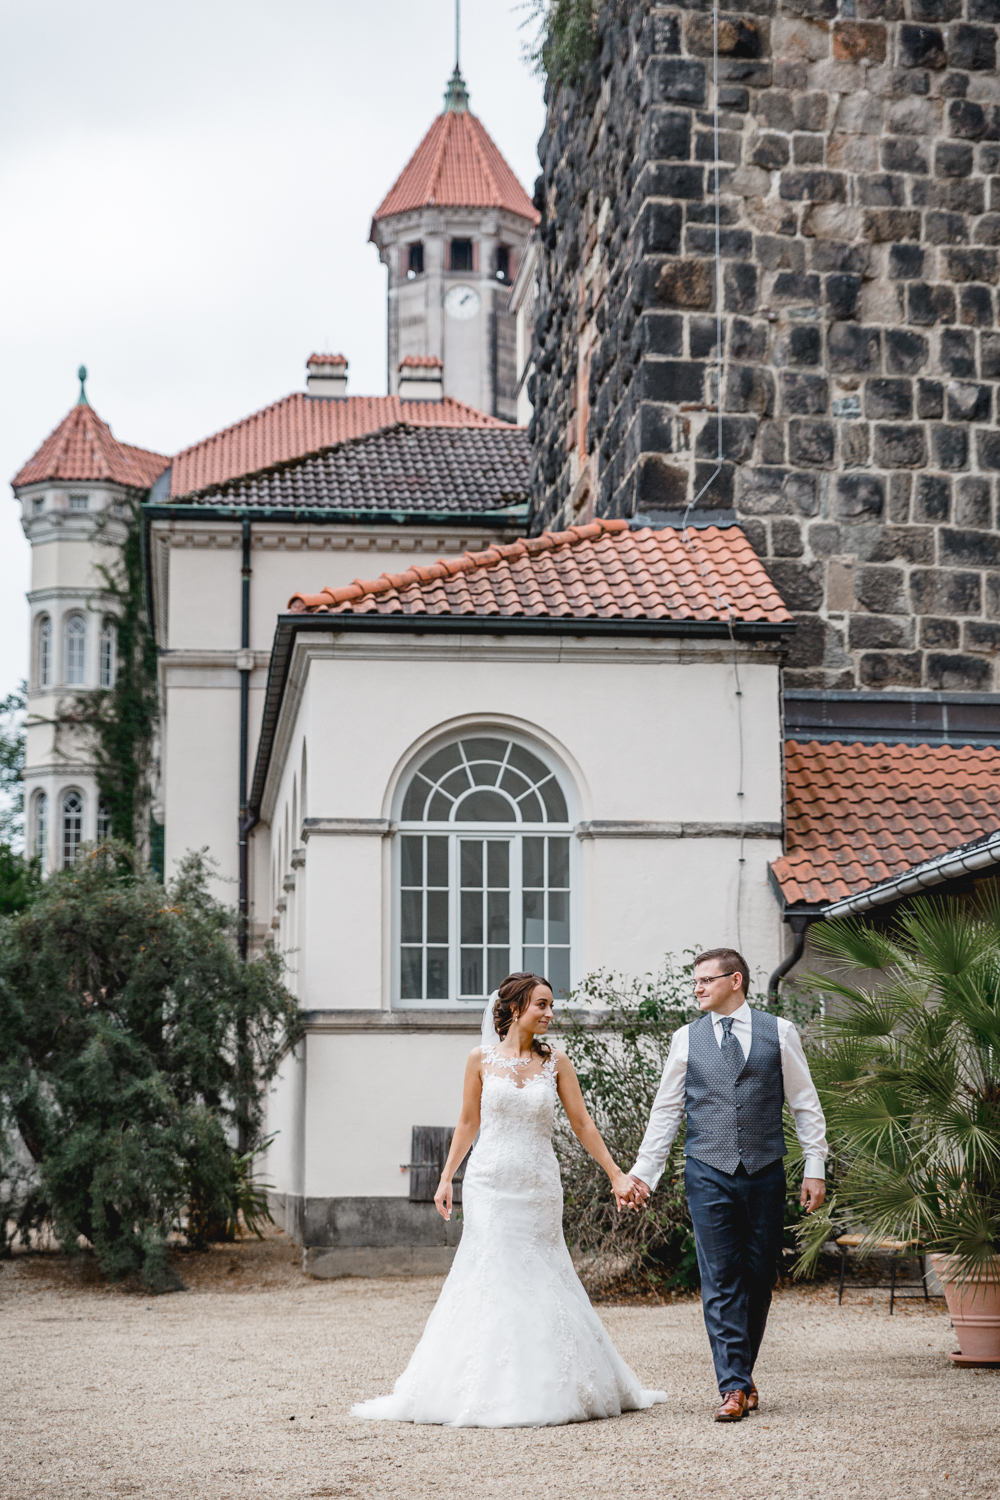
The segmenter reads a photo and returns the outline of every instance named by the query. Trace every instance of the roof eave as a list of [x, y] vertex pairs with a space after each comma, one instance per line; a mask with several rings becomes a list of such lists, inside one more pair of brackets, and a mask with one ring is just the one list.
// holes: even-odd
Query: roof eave
[[249, 803], [252, 818], [258, 819], [267, 781], [275, 733], [285, 690], [294, 639], [301, 632], [387, 632], [402, 634], [436, 634], [618, 636], [657, 638], [672, 637], [731, 639], [779, 643], [796, 630], [795, 622], [737, 622], [731, 631], [726, 622], [704, 621], [606, 620], [589, 618], [448, 615], [444, 616], [320, 614], [279, 614], [269, 665], [262, 719]]
[[867, 889], [826, 905], [822, 910], [822, 916], [828, 920], [855, 915], [888, 904], [959, 877], [1000, 865], [1000, 831], [921, 863], [900, 874]]

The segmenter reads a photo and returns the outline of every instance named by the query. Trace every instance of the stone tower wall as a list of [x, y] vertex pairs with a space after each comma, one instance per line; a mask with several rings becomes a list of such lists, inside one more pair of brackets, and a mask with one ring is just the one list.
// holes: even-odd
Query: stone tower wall
[[[747, 0], [740, 13], [719, 17], [724, 468], [691, 515], [693, 523], [740, 520], [799, 623], [785, 681], [806, 688], [994, 690], [1000, 631], [999, 433], [996, 385], [1000, 377], [1000, 86], [996, 69], [1000, 0]], [[535, 530], [596, 515], [677, 519], [716, 468], [716, 316], [714, 260], [712, 14], [704, 5], [622, 0], [599, 11], [598, 61], [580, 86], [549, 90], [548, 121], [540, 144], [541, 276], [534, 350]]]

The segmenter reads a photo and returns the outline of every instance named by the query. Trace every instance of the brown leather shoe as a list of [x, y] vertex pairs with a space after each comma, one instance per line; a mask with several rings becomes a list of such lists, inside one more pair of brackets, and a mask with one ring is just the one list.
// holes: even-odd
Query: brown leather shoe
[[752, 1412], [758, 1410], [759, 1394], [754, 1383], [752, 1382], [750, 1391], [746, 1398], [747, 1402], [747, 1411]]
[[719, 1394], [723, 1395], [722, 1405], [715, 1411], [715, 1420], [721, 1422], [735, 1422], [743, 1419], [747, 1413], [747, 1396], [739, 1389]]

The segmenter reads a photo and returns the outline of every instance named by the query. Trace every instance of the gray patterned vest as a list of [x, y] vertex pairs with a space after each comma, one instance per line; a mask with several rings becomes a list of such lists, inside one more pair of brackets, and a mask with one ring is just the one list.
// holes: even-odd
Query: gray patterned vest
[[715, 1037], [712, 1016], [706, 1013], [690, 1025], [685, 1102], [687, 1117], [685, 1154], [732, 1176], [741, 1162], [748, 1173], [756, 1173], [787, 1154], [782, 1121], [784, 1092], [778, 1026], [774, 1014], [753, 1009], [750, 1052], [738, 1076], [734, 1081]]

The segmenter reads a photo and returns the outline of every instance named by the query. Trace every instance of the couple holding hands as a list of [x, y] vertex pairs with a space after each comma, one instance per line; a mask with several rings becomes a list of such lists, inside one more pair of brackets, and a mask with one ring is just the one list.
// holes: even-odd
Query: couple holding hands
[[551, 1139], [557, 1097], [582, 1145], [607, 1173], [619, 1208], [640, 1210], [656, 1187], [681, 1121], [686, 1116], [685, 1187], [695, 1234], [705, 1320], [720, 1397], [716, 1421], [740, 1421], [759, 1404], [753, 1377], [781, 1252], [786, 1188], [782, 1107], [787, 1100], [806, 1162], [800, 1201], [811, 1212], [825, 1197], [825, 1121], [797, 1031], [791, 1023], [748, 1005], [749, 966], [735, 949], [719, 948], [700, 954], [694, 965], [695, 995], [702, 1015], [675, 1032], [637, 1160], [627, 1175], [616, 1166], [587, 1111], [572, 1063], [544, 1040], [553, 1016], [553, 995], [547, 981], [533, 974], [510, 974], [486, 1003], [482, 1045], [472, 1050], [466, 1066], [462, 1111], [434, 1201], [445, 1220], [451, 1217], [453, 1175], [475, 1141], [463, 1181], [463, 1236], [448, 1277], [409, 1365], [390, 1394], [353, 1407], [360, 1417], [462, 1426], [541, 1426], [608, 1417], [668, 1400], [666, 1392], [645, 1389], [615, 1350], [573, 1268], [562, 1231], [562, 1186]]

